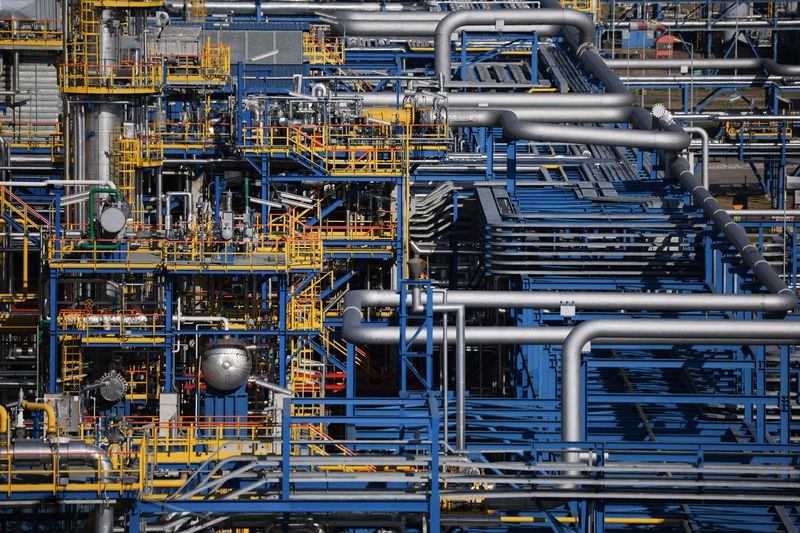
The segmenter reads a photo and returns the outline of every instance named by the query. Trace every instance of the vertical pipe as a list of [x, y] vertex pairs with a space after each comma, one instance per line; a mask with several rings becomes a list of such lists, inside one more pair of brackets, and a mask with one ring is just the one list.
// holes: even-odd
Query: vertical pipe
[[702, 160], [702, 184], [704, 188], [708, 190], [710, 185], [709, 164], [709, 135], [703, 128], [697, 127], [684, 127], [683, 130], [691, 134], [695, 134], [701, 139], [702, 145], [702, 150], [701, 154]]
[[456, 400], [457, 434], [457, 449], [460, 451], [465, 450], [465, 390], [466, 386], [465, 373], [465, 310], [463, 306], [459, 306], [457, 311], [456, 318], [457, 335], [456, 340], [456, 378], [457, 396]]
[[442, 317], [443, 336], [442, 341], [442, 383], [443, 427], [443, 435], [445, 446], [447, 446], [449, 438], [448, 432], [449, 416], [448, 385], [448, 367], [449, 363], [448, 358], [448, 352], [449, 350], [447, 334], [448, 322], [448, 314], [444, 313]]

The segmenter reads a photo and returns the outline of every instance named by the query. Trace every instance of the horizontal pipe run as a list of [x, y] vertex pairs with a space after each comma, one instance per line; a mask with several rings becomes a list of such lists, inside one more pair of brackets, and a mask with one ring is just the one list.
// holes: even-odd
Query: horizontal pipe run
[[685, 58], [683, 59], [605, 59], [606, 64], [611, 68], [619, 70], [626, 69], [675, 69], [683, 67], [694, 69], [739, 70], [766, 70], [770, 75], [787, 76], [800, 76], [800, 65], [792, 65], [780, 64], [770, 59], [762, 58], [703, 58], [699, 59]]
[[[741, 294], [737, 295], [696, 293], [566, 291], [447, 291], [445, 300], [443, 293], [433, 293], [433, 304], [463, 305], [468, 308], [497, 309], [512, 308], [524, 308], [558, 310], [565, 306], [573, 306], [578, 310], [609, 311], [724, 311], [784, 312], [793, 309], [798, 301], [792, 293], [770, 294]], [[399, 307], [400, 298], [397, 292], [389, 290], [350, 290], [345, 297], [345, 307]], [[423, 304], [427, 304], [427, 295], [423, 292], [420, 297]]]
[[560, 108], [571, 108], [630, 106], [635, 102], [631, 94], [557, 93], [458, 93], [453, 92], [435, 93], [415, 93], [398, 95], [390, 91], [383, 92], [361, 94], [359, 98], [364, 108], [402, 107], [406, 103], [413, 103], [416, 108], [433, 107], [437, 105], [448, 107], [500, 109], [541, 108], [555, 107]]
[[726, 209], [725, 212], [732, 217], [742, 217], [746, 218], [755, 217], [795, 217], [800, 216], [800, 210], [761, 209], [729, 209], [731, 210]]
[[[572, 122], [614, 123], [627, 122], [634, 108], [626, 106], [615, 107], [587, 107], [563, 107], [520, 108], [513, 111], [519, 120], [525, 121], [548, 122], [560, 123]], [[469, 108], [447, 107], [447, 123], [452, 127], [480, 126], [491, 122], [496, 112], [478, 108]]]

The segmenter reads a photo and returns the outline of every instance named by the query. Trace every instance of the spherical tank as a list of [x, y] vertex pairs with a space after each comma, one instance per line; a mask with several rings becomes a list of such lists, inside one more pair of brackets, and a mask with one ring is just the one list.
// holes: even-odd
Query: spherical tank
[[247, 381], [250, 375], [252, 364], [247, 350], [240, 344], [215, 344], [207, 347], [201, 359], [201, 369], [205, 382], [213, 388], [224, 391], [236, 389]]

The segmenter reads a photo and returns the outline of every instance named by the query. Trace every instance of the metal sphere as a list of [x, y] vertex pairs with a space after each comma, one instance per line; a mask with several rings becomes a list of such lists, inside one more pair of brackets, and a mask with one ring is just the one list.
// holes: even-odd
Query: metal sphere
[[206, 383], [215, 389], [226, 391], [235, 389], [246, 383], [250, 375], [252, 364], [246, 349], [240, 344], [217, 344], [207, 347], [201, 359], [201, 372]]

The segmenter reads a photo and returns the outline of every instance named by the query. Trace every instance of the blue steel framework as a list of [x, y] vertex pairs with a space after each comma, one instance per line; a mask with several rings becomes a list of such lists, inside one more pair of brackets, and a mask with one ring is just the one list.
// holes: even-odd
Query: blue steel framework
[[[344, 370], [345, 390], [324, 398], [293, 397], [282, 399], [276, 444], [253, 467], [246, 456], [225, 458], [229, 466], [247, 466], [249, 475], [214, 484], [215, 462], [161, 461], [150, 476], [170, 471], [191, 476], [184, 484], [101, 490], [4, 491], [3, 502], [49, 500], [80, 509], [103, 500], [114, 502], [128, 531], [139, 531], [144, 523], [166, 526], [171, 518], [191, 517], [182, 529], [222, 527], [225, 519], [242, 528], [257, 528], [266, 521], [289, 528], [303, 523], [305, 514], [355, 531], [390, 527], [492, 530], [527, 527], [588, 531], [609, 529], [795, 531], [799, 522], [797, 487], [799, 451], [792, 421], [800, 375], [790, 347], [736, 346], [603, 345], [584, 358], [585, 441], [573, 445], [591, 459], [581, 491], [563, 492], [563, 501], [549, 501], [547, 489], [561, 487], [558, 346], [524, 346], [514, 350], [470, 350], [466, 454], [453, 454], [451, 438], [442, 445], [443, 432], [454, 433], [452, 390], [445, 407], [436, 375], [442, 355], [431, 341], [435, 318], [429, 304], [420, 316], [402, 307], [396, 316], [377, 312], [370, 322], [377, 327], [398, 324], [428, 331], [423, 351], [401, 335], [400, 348], [371, 348], [360, 356], [352, 343], [339, 355], [328, 345], [315, 347], [326, 363]], [[269, 369], [280, 387], [292, 386], [293, 339], [317, 336], [318, 329], [290, 329], [287, 312], [291, 299], [324, 270], [333, 270], [335, 281], [321, 299], [334, 301], [343, 289], [394, 277], [402, 300], [416, 284], [432, 295], [433, 285], [526, 290], [662, 290], [733, 294], [760, 290], [734, 252], [680, 187], [664, 177], [655, 155], [625, 148], [616, 164], [639, 179], [617, 181], [594, 196], [575, 185], [589, 178], [568, 145], [506, 140], [493, 128], [468, 128], [460, 152], [486, 154], [485, 166], [477, 171], [420, 166], [398, 175], [328, 174], [292, 153], [247, 153], [246, 131], [256, 120], [245, 102], [251, 97], [282, 98], [293, 92], [285, 73], [312, 74], [308, 64], [286, 65], [276, 79], [275, 68], [239, 64], [233, 67], [230, 83], [213, 91], [218, 104], [233, 94], [238, 145], [164, 149], [166, 158], [178, 159], [213, 183], [215, 219], [219, 220], [223, 191], [239, 187], [224, 178], [224, 170], [191, 159], [238, 158], [260, 184], [260, 201], [274, 200], [270, 192], [310, 183], [343, 184], [352, 190], [394, 191], [395, 234], [383, 239], [332, 238], [324, 242], [324, 264], [287, 269], [272, 265], [249, 266], [243, 274], [230, 273], [236, 262], [223, 251], [208, 264], [131, 265], [131, 244], [74, 263], [53, 261], [44, 272], [48, 340], [41, 360], [47, 362], [46, 391], [59, 392], [60, 345], [66, 337], [89, 337], [85, 329], [60, 326], [56, 318], [69, 303], [66, 287], [82, 276], [138, 276], [163, 285], [163, 321], [154, 328], [127, 328], [122, 338], [95, 339], [88, 349], [136, 349], [163, 354], [163, 374], [155, 387], [168, 394], [194, 377], [175, 360], [175, 344], [193, 336], [213, 338], [228, 334], [274, 351], [278, 368]], [[256, 284], [262, 320], [241, 331], [179, 328], [174, 322], [176, 286], [190, 277]], [[455, 229], [447, 237], [455, 262], [446, 261], [448, 276], [436, 276], [441, 260], [431, 255], [428, 282], [405, 279], [408, 190], [423, 193], [445, 180], [457, 183], [448, 215]], [[318, 73], [384, 71], [389, 78], [403, 75], [408, 65], [431, 65], [430, 52], [387, 52], [375, 47], [348, 51], [346, 64], [313, 68]], [[27, 205], [49, 207], [53, 241], [48, 257], [59, 257], [63, 229], [60, 187], [36, 187], [37, 180], [61, 177], [61, 166], [56, 160], [52, 169], [10, 174], [13, 180], [30, 179], [33, 185], [13, 187]], [[797, 290], [797, 221], [742, 221], [762, 248], [780, 235], [786, 284]], [[558, 312], [523, 310], [471, 318], [521, 326], [569, 325], [597, 318], [618, 318], [618, 314], [571, 311], [567, 305]], [[683, 91], [683, 113], [700, 113], [712, 98], [691, 106], [687, 93], [703, 85], [716, 93], [739, 90], [737, 83], [678, 82], [673, 85], [630, 80], [631, 89], [673, 88]], [[303, 31], [317, 16], [261, 18], [237, 20], [230, 29]], [[773, 142], [782, 149], [761, 178], [779, 208], [785, 207], [774, 177], [786, 171], [788, 140], [785, 128]], [[461, 51], [453, 54], [466, 78], [467, 65], [494, 60], [502, 54], [469, 51], [469, 40], [496, 37], [462, 33]], [[503, 36], [530, 53], [534, 78], [547, 75], [536, 36]], [[668, 243], [659, 257], [630, 261], [642, 233]], [[494, 217], [476, 191], [487, 186], [506, 196], [511, 210]], [[389, 360], [381, 386], [371, 386], [363, 358]], [[586, 243], [611, 233], [615, 240], [603, 247], [566, 252], [557, 239]], [[247, 404], [222, 402], [212, 417], [248, 418]], [[763, 82], [772, 114], [778, 114], [778, 95], [796, 89], [767, 80]], [[128, 399], [105, 409], [100, 419], [145, 412]], [[163, 88], [163, 105], [171, 116], [180, 110], [182, 91]], [[711, 313], [680, 313], [681, 317], [760, 319], [761, 313]], [[530, 253], [519, 233], [534, 227], [546, 240]], [[320, 425], [330, 437], [323, 442], [292, 429]], [[765, 157], [748, 158], [749, 143], [741, 136], [733, 155], [756, 164]], [[8, 526], [37, 520], [17, 509], [6, 516]], [[325, 315], [323, 327], [338, 330], [342, 320], [334, 313]], [[77, 517], [60, 522], [64, 529], [84, 527]], [[659, 318], [662, 313], [626, 313], [629, 318]], [[273, 208], [262, 202], [258, 210], [264, 222]], [[342, 80], [331, 87], [343, 93], [354, 88]], [[94, 439], [107, 448], [101, 421]], [[550, 165], [563, 181], [554, 183], [546, 169]], [[500, 367], [489, 386], [483, 373]], [[609, 159], [596, 154], [590, 160], [600, 164]], [[239, 490], [251, 498], [230, 499]], [[492, 496], [495, 485], [510, 489]], [[672, 240], [687, 244], [671, 251]], [[311, 416], [304, 408], [323, 407]]]

